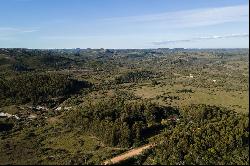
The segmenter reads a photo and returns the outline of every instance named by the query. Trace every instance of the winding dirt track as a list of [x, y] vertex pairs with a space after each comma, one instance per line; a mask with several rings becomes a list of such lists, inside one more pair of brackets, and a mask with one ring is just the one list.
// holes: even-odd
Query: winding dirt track
[[103, 162], [103, 165], [116, 164], [127, 159], [141, 154], [144, 150], [152, 148], [156, 145], [154, 144], [148, 144], [146, 145], [145, 145], [141, 147], [130, 150], [122, 154], [110, 159]]

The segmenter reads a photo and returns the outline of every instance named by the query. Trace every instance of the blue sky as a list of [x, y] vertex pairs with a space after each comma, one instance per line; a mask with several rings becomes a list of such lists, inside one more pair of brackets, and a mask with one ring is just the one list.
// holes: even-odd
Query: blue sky
[[176, 47], [193, 48], [248, 48], [249, 42], [249, 4], [248, 0], [0, 0], [0, 47], [48, 48], [143, 48], [152, 48], [167, 47], [172, 48]]

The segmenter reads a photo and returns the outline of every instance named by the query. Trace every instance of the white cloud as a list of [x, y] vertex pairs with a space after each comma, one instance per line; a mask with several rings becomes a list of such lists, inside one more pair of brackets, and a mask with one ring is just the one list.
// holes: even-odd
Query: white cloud
[[197, 37], [189, 39], [186, 39], [172, 40], [161, 41], [151, 42], [155, 45], [160, 45], [171, 44], [178, 43], [193, 42], [203, 40], [219, 39], [232, 38], [236, 38], [249, 37], [249, 34], [247, 33], [243, 33], [241, 34], [235, 34], [221, 35], [205, 36], [201, 37]]
[[215, 35], [214, 36], [210, 36], [202, 37], [194, 38], [195, 41], [195, 39], [199, 40], [200, 38], [200, 40], [207, 39], [213, 39], [228, 38], [232, 38], [245, 37], [249, 37], [249, 34], [247, 33], [243, 33], [241, 34], [232, 34], [219, 36]]
[[149, 15], [135, 16], [125, 17], [107, 18], [102, 21], [105, 21], [111, 23], [128, 23], [139, 24], [148, 23], [164, 25], [168, 28], [179, 28], [188, 27], [205, 26], [219, 24], [229, 22], [248, 22], [249, 16], [249, 6], [247, 5], [239, 5], [237, 6], [232, 6], [212, 8], [195, 9], [189, 10], [162, 13]]
[[21, 34], [27, 33], [31, 33], [39, 31], [39, 28], [21, 28], [5, 27], [0, 27], [0, 36], [1, 38], [6, 37], [15, 36]]

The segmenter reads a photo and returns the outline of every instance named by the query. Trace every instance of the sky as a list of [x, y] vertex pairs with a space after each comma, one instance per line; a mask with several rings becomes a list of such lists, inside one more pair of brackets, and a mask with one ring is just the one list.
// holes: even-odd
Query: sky
[[0, 48], [100, 48], [249, 48], [249, 0], [0, 0]]

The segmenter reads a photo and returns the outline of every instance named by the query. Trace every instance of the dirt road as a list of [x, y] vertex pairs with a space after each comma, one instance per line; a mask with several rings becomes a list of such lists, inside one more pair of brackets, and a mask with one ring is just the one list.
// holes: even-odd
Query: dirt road
[[111, 159], [107, 160], [103, 162], [103, 165], [114, 164], [116, 164], [127, 159], [138, 155], [142, 153], [144, 150], [149, 149], [155, 146], [155, 144], [148, 144], [146, 145], [145, 145], [141, 147], [130, 150], [129, 151], [122, 154]]

